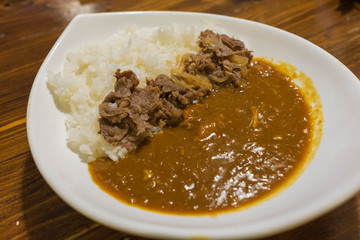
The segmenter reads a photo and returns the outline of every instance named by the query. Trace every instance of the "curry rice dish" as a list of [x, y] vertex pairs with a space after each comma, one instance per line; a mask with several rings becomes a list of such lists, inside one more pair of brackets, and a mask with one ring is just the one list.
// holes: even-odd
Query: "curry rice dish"
[[[148, 210], [170, 214], [189, 215], [210, 215], [247, 208], [272, 197], [295, 181], [313, 157], [320, 142], [322, 119], [320, 99], [310, 79], [302, 74], [297, 74], [295, 68], [287, 64], [274, 64], [264, 59], [254, 58], [251, 53], [240, 40], [208, 30], [173, 26], [157, 29], [127, 30], [114, 37], [102, 47], [91, 45], [69, 54], [62, 73], [49, 73], [48, 86], [54, 97], [67, 115], [68, 144], [88, 165], [93, 181], [103, 190], [123, 203]], [[106, 52], [112, 52], [132, 54], [142, 47], [144, 55], [152, 53], [156, 45], [160, 58], [158, 66], [135, 55], [128, 59], [123, 54], [111, 55]], [[171, 39], [180, 29], [184, 30], [179, 38]], [[170, 45], [178, 45], [177, 50], [171, 50]], [[107, 78], [107, 74], [115, 76], [111, 79]], [[83, 58], [84, 53], [88, 56], [98, 56]], [[201, 32], [196, 42], [197, 32]]]
[[[245, 207], [266, 198], [294, 178], [304, 166], [312, 146], [313, 126], [310, 106], [297, 86], [290, 78], [264, 59], [256, 59], [251, 63], [252, 53], [246, 49], [242, 41], [207, 30], [200, 33], [198, 44], [201, 49], [197, 54], [184, 54], [179, 68], [173, 70], [170, 76], [160, 75], [153, 80], [148, 78], [146, 88], [137, 88], [138, 81], [136, 75], [131, 71], [117, 71], [115, 89], [107, 95], [99, 108], [101, 118], [99, 120], [100, 132], [108, 142], [125, 147], [131, 152], [124, 158], [116, 162], [102, 158], [89, 163], [89, 170], [95, 183], [102, 189], [121, 201], [134, 206], [159, 212], [190, 215], [216, 213]], [[153, 128], [164, 128], [160, 133], [153, 134]]]

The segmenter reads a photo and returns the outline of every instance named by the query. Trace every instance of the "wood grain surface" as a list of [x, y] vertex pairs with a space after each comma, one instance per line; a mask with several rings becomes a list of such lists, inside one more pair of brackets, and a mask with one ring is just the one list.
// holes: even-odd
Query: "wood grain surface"
[[[360, 75], [360, 2], [356, 0], [316, 0], [312, 1], [300, 0], [295, 1], [285, 0], [219, 0], [215, 1], [205, 0], [200, 1], [192, 0], [150, 0], [146, 1], [134, 0], [33, 0], [0, 0], [0, 202], [0, 239], [142, 239], [142, 238], [115, 231], [105, 227], [84, 217], [64, 203], [52, 190], [43, 179], [35, 165], [29, 149], [26, 131], [26, 108], [31, 87], [37, 72], [48, 52], [66, 26], [76, 14], [96, 12], [154, 10], [192, 11], [220, 14], [252, 20], [280, 28], [296, 34], [318, 45], [343, 62], [359, 79]], [[321, 217], [295, 229], [267, 238], [268, 239], [360, 239], [360, 193], [342, 205]]]

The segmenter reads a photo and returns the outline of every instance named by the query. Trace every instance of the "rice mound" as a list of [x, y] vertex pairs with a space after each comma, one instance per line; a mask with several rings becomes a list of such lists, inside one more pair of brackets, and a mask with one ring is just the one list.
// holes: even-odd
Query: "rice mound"
[[48, 72], [47, 84], [60, 110], [66, 113], [66, 119], [67, 143], [71, 150], [78, 154], [83, 161], [89, 162], [98, 158], [107, 156], [113, 160], [117, 160], [125, 156], [128, 151], [120, 146], [114, 146], [104, 140], [103, 136], [99, 132], [98, 117], [99, 119], [98, 107], [105, 97], [113, 88], [115, 80], [114, 74], [116, 69], [127, 70], [133, 70], [137, 75], [140, 81], [139, 87], [146, 85], [146, 78], [154, 78], [160, 74], [169, 74], [171, 69], [176, 67], [180, 61], [182, 54], [190, 52], [196, 52], [198, 48], [196, 43], [199, 33], [209, 27], [186, 26], [171, 24], [159, 27], [143, 28], [136, 26], [129, 26], [118, 32], [102, 43], [88, 43], [83, 46], [68, 53], [62, 71], [57, 73]]

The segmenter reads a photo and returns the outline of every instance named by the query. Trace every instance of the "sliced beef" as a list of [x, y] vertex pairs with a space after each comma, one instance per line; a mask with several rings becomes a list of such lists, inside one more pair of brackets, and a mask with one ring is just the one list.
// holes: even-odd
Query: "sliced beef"
[[212, 60], [212, 54], [208, 53], [200, 52], [198, 53], [189, 55], [185, 61], [185, 63], [186, 71], [194, 75], [204, 71], [207, 72], [211, 72], [215, 70], [216, 70], [216, 65]]
[[174, 83], [171, 79], [171, 78], [164, 74], [161, 74], [154, 79], [156, 80], [147, 80], [147, 85], [150, 86], [157, 87], [165, 94], [167, 94], [173, 92], [186, 92], [187, 90], [186, 88], [178, 84]]
[[168, 125], [171, 126], [173, 126], [180, 122], [182, 120], [182, 116], [183, 110], [177, 107], [167, 100], [163, 98], [161, 102], [162, 102], [162, 106], [161, 110], [165, 115], [166, 116], [164, 119], [160, 119]]
[[99, 113], [101, 118], [99, 120], [100, 132], [104, 137], [104, 139], [115, 146], [120, 145], [126, 148], [130, 151], [135, 150], [141, 142], [152, 135], [154, 128], [166, 125], [173, 126], [180, 122], [182, 118], [183, 109], [190, 104], [202, 97], [206, 96], [207, 91], [201, 88], [195, 89], [188, 89], [181, 85], [174, 83], [167, 75], [160, 75], [154, 80], [147, 80], [147, 87], [141, 88], [137, 87], [139, 83], [135, 73], [130, 70], [122, 72], [118, 69], [115, 75], [116, 79], [114, 90], [107, 95], [99, 107]]
[[252, 58], [252, 53], [246, 49], [244, 43], [241, 41], [230, 37], [224, 34], [217, 34], [210, 30], [206, 30], [201, 32], [198, 43], [202, 50], [196, 54], [192, 54], [187, 57], [184, 62], [185, 72], [192, 74], [202, 74], [208, 76], [211, 81], [216, 85], [224, 84], [231, 84], [237, 87], [241, 87], [241, 80], [245, 77], [247, 72], [246, 70], [249, 65]]
[[115, 89], [115, 91], [121, 90], [121, 88], [129, 89], [132, 93], [139, 83], [139, 81], [136, 75], [133, 71], [129, 70], [121, 72], [120, 68], [116, 70], [115, 76], [117, 80], [114, 87]]
[[217, 34], [210, 30], [206, 30], [202, 32], [201, 33], [199, 39], [199, 46], [206, 52], [208, 51], [212, 53], [217, 57], [228, 57], [232, 55], [233, 55], [233, 51], [229, 46], [225, 45], [221, 38], [221, 35]]
[[[241, 41], [230, 37], [224, 34], [220, 34], [222, 35], [217, 35], [220, 37], [222, 44], [226, 45], [227, 46], [233, 51], [241, 51], [245, 49], [245, 44]], [[214, 33], [209, 31], [205, 31], [204, 34], [207, 35], [214, 35]]]
[[107, 141], [113, 144], [115, 143], [117, 145], [125, 136], [128, 132], [128, 126], [125, 124], [122, 125], [118, 124], [112, 124], [102, 118], [99, 119], [100, 127], [100, 131], [101, 133], [105, 139]]
[[161, 74], [153, 80], [148, 80], [147, 82], [148, 86], [159, 87], [161, 94], [160, 92], [162, 98], [167, 100], [171, 103], [176, 107], [182, 109], [186, 107], [187, 105], [191, 104], [196, 100], [206, 96], [208, 94], [208, 90], [204, 89], [200, 87], [192, 89], [187, 88], [182, 85], [175, 83], [168, 75]]
[[119, 106], [115, 103], [109, 102], [103, 102], [99, 107], [99, 113], [101, 117], [105, 120], [105, 118], [108, 122], [113, 123], [118, 123], [120, 122], [129, 115], [128, 111], [124, 108]]

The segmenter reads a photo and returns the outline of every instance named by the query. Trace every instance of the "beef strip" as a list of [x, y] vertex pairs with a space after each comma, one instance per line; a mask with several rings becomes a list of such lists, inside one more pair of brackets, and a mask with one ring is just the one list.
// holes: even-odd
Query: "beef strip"
[[162, 74], [155, 78], [155, 80], [147, 80], [147, 85], [150, 86], [157, 87], [160, 89], [162, 98], [163, 98], [170, 102], [175, 106], [182, 109], [188, 105], [193, 103], [194, 101], [207, 95], [208, 91], [202, 88], [187, 89], [187, 88], [174, 82], [171, 78], [166, 75]]
[[232, 84], [236, 87], [241, 87], [242, 79], [246, 74], [241, 71], [240, 66], [241, 65], [233, 60], [234, 57], [244, 57], [248, 59], [248, 62], [242, 67], [248, 67], [253, 56], [251, 52], [246, 49], [244, 43], [238, 39], [231, 38], [224, 34], [217, 34], [210, 30], [205, 30], [200, 34], [198, 43], [202, 50], [196, 54], [192, 54], [187, 57], [184, 62], [185, 68], [185, 72], [195, 75], [196, 74], [202, 74], [208, 76], [212, 80], [214, 85], [219, 85], [224, 82], [227, 84]]
[[[116, 80], [114, 87], [114, 91], [110, 92], [99, 106], [99, 113], [101, 118], [99, 119], [100, 131], [106, 141], [115, 146], [120, 145], [130, 151], [135, 150], [143, 141], [151, 136], [156, 128], [167, 126], [174, 126], [182, 120], [183, 110], [189, 105], [195, 103], [208, 95], [210, 90], [211, 86], [218, 86], [222, 84], [231, 84], [237, 87], [241, 86], [242, 80], [245, 74], [243, 70], [247, 70], [238, 62], [234, 61], [234, 57], [246, 57], [249, 61], [241, 64], [248, 67], [252, 56], [251, 52], [246, 49], [243, 42], [227, 36], [214, 33], [210, 30], [206, 30], [200, 34], [198, 43], [202, 50], [195, 54], [188, 54], [184, 55], [183, 69], [182, 73], [174, 74], [170, 77], [166, 75], [162, 74], [153, 79], [147, 79], [146, 85], [143, 89], [138, 87], [139, 81], [135, 73], [131, 70], [123, 71], [117, 70], [115, 74]], [[195, 80], [199, 84], [193, 84]]]

